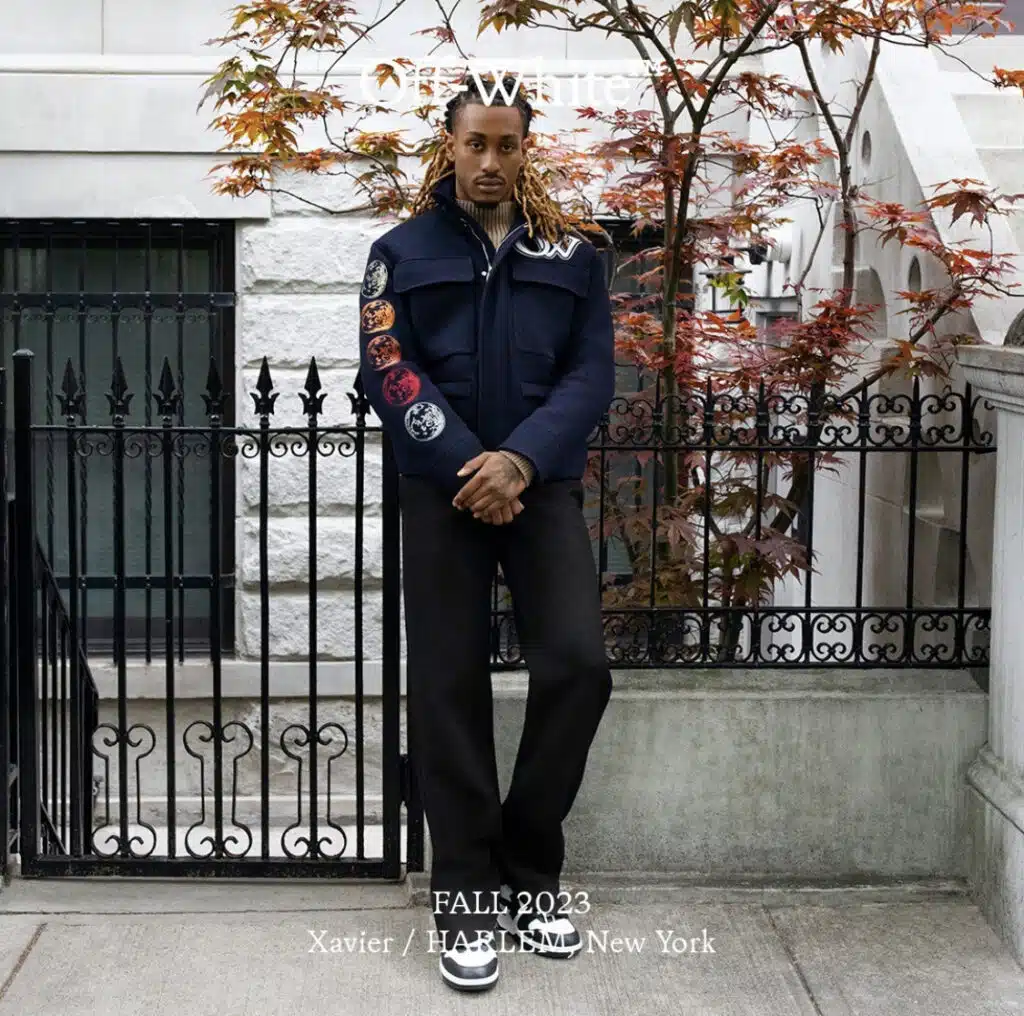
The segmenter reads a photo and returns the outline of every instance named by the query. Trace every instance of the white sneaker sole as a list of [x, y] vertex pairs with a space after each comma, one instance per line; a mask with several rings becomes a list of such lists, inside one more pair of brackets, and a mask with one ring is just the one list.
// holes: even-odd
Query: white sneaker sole
[[523, 944], [528, 946], [538, 954], [560, 958], [571, 958], [582, 950], [582, 941], [574, 946], [555, 946], [542, 940], [535, 939], [517, 928], [509, 911], [503, 910], [498, 913], [496, 922], [501, 929], [507, 932]]

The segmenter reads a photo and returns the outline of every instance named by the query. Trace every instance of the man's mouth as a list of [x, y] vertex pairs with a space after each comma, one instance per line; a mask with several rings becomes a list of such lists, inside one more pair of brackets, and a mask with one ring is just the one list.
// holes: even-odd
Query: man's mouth
[[502, 181], [498, 180], [483, 180], [478, 183], [478, 185], [481, 189], [488, 190], [497, 189], [502, 186]]

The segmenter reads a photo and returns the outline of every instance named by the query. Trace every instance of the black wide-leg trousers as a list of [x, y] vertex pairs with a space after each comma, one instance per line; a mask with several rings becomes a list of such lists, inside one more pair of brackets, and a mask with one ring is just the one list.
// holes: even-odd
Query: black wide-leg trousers
[[[491, 525], [453, 507], [450, 499], [423, 477], [400, 477], [410, 756], [417, 778], [432, 845], [431, 900], [437, 931], [468, 935], [493, 927], [493, 896], [504, 881], [518, 893], [551, 893], [557, 908], [564, 854], [563, 824], [581, 785], [589, 749], [611, 694], [612, 680], [603, 643], [598, 579], [582, 507], [582, 486], [576, 479], [533, 484], [519, 495], [525, 509], [509, 524]], [[508, 793], [502, 803], [495, 755], [490, 664], [491, 586], [498, 562], [511, 593], [518, 638], [530, 674], [524, 725]]]

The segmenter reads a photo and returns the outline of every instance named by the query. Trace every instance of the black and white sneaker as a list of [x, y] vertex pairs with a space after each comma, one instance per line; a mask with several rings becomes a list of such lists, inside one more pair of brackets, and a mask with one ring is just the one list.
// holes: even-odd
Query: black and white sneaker
[[482, 931], [462, 935], [452, 934], [449, 938], [450, 946], [442, 952], [439, 962], [441, 976], [448, 985], [460, 991], [475, 991], [488, 989], [496, 983], [499, 974], [497, 953], [494, 947], [494, 931]]
[[582, 949], [582, 941], [579, 933], [567, 916], [519, 909], [514, 899], [511, 887], [502, 884], [499, 899], [499, 909], [496, 921], [498, 928], [510, 934], [530, 951], [553, 957], [572, 958]]

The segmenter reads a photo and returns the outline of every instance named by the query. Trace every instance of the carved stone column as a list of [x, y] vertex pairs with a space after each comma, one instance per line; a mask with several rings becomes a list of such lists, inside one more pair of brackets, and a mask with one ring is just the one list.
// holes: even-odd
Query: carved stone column
[[973, 791], [970, 809], [971, 835], [970, 882], [976, 899], [989, 922], [1024, 964], [1024, 347], [961, 346], [956, 354], [965, 376], [978, 394], [993, 404], [996, 411], [996, 480], [991, 601], [992, 617], [989, 682], [988, 740], [967, 773], [968, 782]]

